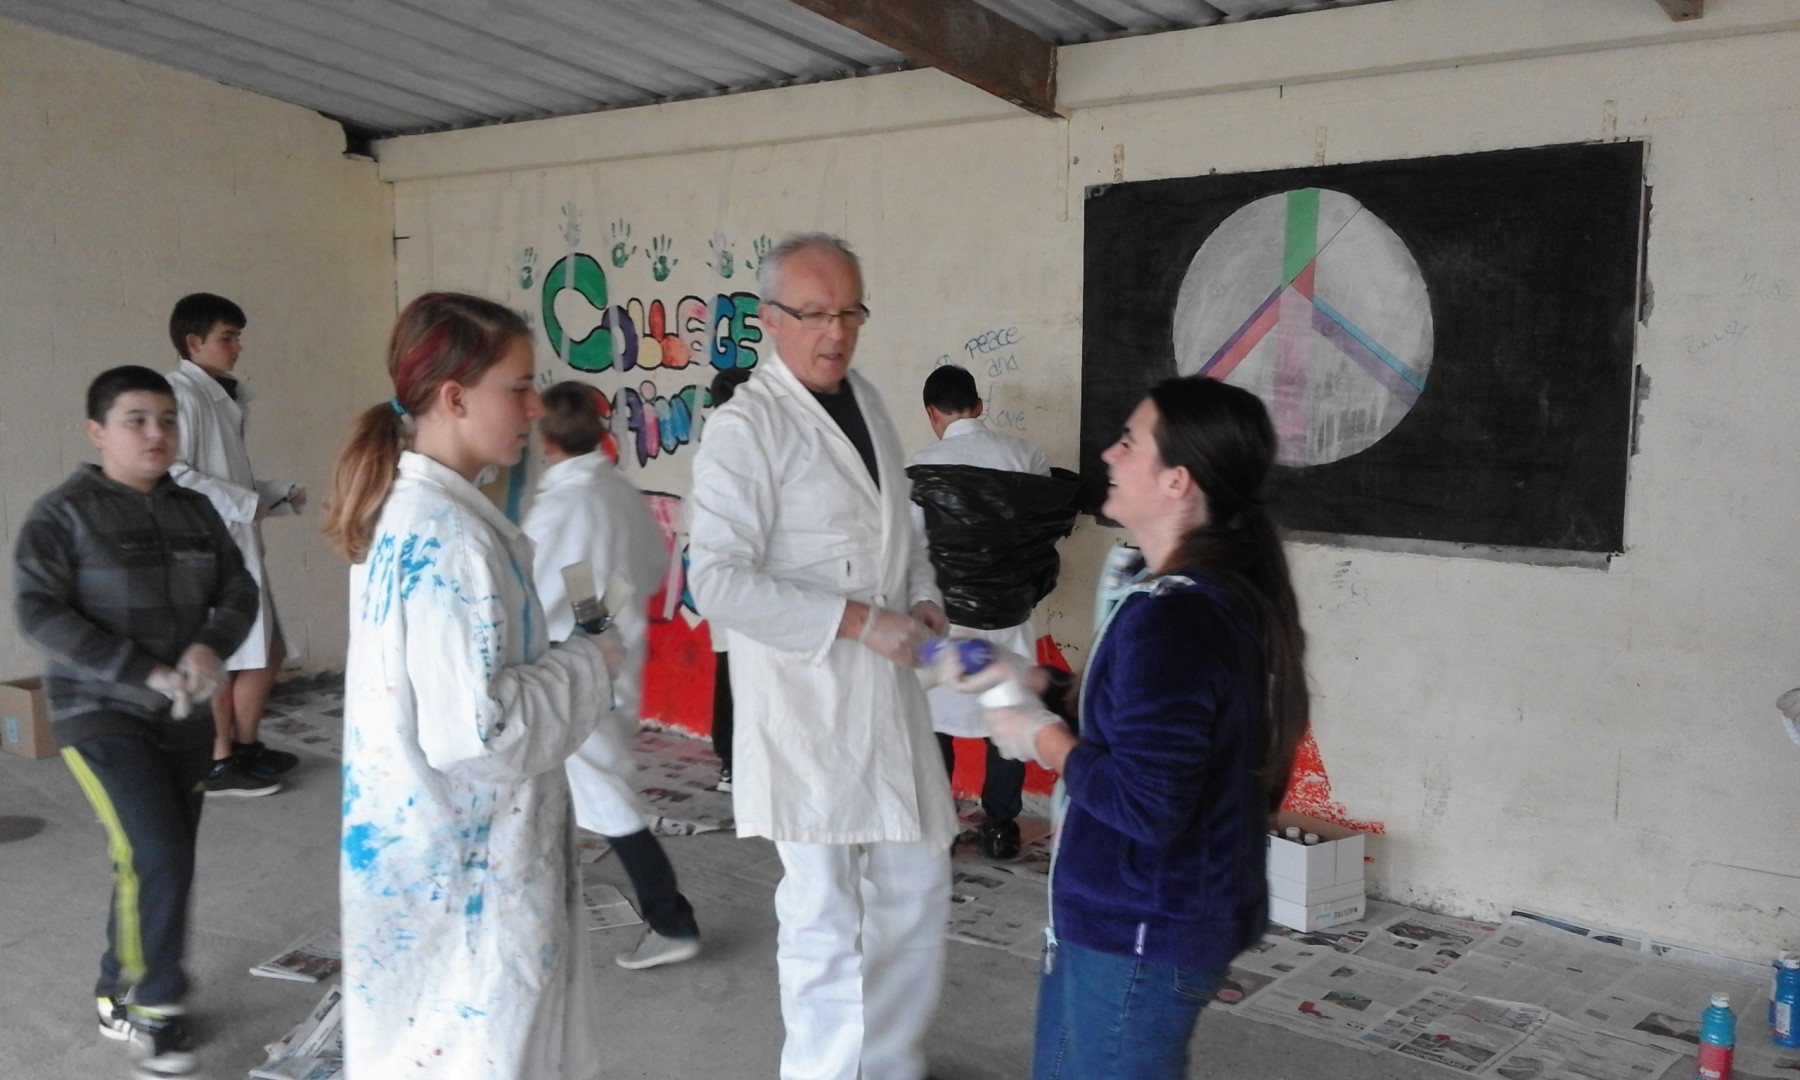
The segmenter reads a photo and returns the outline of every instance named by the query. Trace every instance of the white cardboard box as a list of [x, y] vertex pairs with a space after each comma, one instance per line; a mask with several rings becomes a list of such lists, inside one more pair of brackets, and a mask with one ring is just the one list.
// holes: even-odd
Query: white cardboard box
[[1310, 906], [1272, 897], [1269, 901], [1269, 916], [1272, 921], [1296, 930], [1311, 931], [1358, 920], [1366, 913], [1366, 899], [1360, 887], [1353, 896]]
[[1366, 836], [1354, 829], [1302, 815], [1283, 812], [1277, 816], [1275, 825], [1282, 830], [1291, 825], [1320, 836], [1322, 842], [1310, 846], [1274, 835], [1268, 838], [1267, 871], [1272, 920], [1296, 929], [1309, 930], [1361, 918], [1365, 905], [1363, 866]]

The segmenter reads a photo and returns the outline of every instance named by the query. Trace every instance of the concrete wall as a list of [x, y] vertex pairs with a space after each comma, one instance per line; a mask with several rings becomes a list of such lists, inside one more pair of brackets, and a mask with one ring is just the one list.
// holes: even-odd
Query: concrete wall
[[[331, 458], [353, 410], [383, 394], [380, 361], [393, 309], [390, 196], [371, 162], [344, 159], [341, 129], [315, 113], [9, 22], [0, 25], [0, 354], [7, 387], [0, 411], [6, 467], [0, 477], [0, 516], [8, 548], [32, 501], [92, 454], [79, 428], [86, 385], [101, 369], [128, 362], [168, 371], [177, 361], [166, 332], [169, 308], [188, 291], [212, 291], [236, 299], [250, 319], [239, 369], [255, 392], [248, 444], [259, 475], [292, 477], [308, 485], [316, 504], [306, 518], [273, 519], [265, 531], [282, 618], [307, 667], [341, 668], [346, 634], [345, 568], [318, 536], [318, 514]], [[0, 621], [0, 678], [38, 671], [40, 659], [17, 635], [10, 617]]]
[[[1060, 122], [1026, 116], [932, 71], [392, 142], [380, 147], [383, 176], [395, 182], [401, 294], [436, 285], [483, 289], [541, 317], [547, 267], [581, 253], [605, 276], [606, 303], [640, 302], [639, 333], [662, 301], [673, 347], [627, 373], [601, 346], [575, 372], [545, 342], [544, 367], [655, 403], [710, 378], [705, 351], [756, 349], [754, 324], [697, 314], [742, 290], [759, 239], [809, 227], [843, 232], [865, 253], [872, 320], [858, 355], [916, 446], [930, 437], [915, 397], [924, 374], [946, 355], [976, 369], [1002, 427], [1040, 440], [1054, 462], [1074, 465], [1078, 438], [1082, 189], [1094, 183], [1618, 139], [1645, 140], [1654, 199], [1647, 254], [1654, 308], [1639, 330], [1638, 360], [1651, 381], [1629, 479], [1626, 553], [1599, 570], [1334, 546], [1296, 545], [1291, 552], [1308, 625], [1322, 773], [1308, 777], [1314, 806], [1386, 829], [1373, 847], [1373, 890], [1390, 898], [1486, 916], [1525, 906], [1754, 957], [1800, 937], [1795, 911], [1800, 752], [1779, 733], [1772, 700], [1800, 678], [1790, 614], [1800, 583], [1792, 542], [1800, 495], [1792, 436], [1800, 388], [1787, 321], [1800, 314], [1800, 16], [1782, 0], [1718, 2], [1700, 22], [1672, 23], [1655, 3], [1570, 4], [1563, 0], [1400, 0], [1387, 4], [1063, 49]], [[1086, 645], [1092, 566], [1116, 535], [1088, 524], [1066, 546], [1066, 584], [1039, 613], [1075, 661]], [[693, 449], [672, 434], [637, 462], [626, 416], [627, 461], [645, 487], [680, 495]], [[576, 338], [598, 325], [596, 274], [583, 295], [552, 285], [553, 311]], [[699, 298], [690, 330], [675, 317], [684, 296]]]

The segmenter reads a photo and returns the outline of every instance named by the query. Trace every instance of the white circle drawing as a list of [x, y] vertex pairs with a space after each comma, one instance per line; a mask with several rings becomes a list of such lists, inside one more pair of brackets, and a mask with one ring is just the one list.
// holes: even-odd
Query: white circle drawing
[[1258, 198], [1235, 211], [1204, 241], [1186, 272], [1175, 305], [1173, 333], [1177, 371], [1182, 375], [1203, 374], [1253, 391], [1268, 405], [1280, 443], [1278, 462], [1294, 466], [1318, 465], [1347, 458], [1375, 444], [1396, 427], [1423, 393], [1433, 354], [1433, 322], [1426, 284], [1416, 261], [1395, 231], [1350, 195], [1327, 189], [1305, 187]]

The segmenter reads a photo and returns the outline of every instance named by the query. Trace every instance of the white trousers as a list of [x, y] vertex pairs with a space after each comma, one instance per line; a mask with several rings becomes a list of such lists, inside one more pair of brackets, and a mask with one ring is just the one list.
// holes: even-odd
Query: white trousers
[[886, 842], [857, 845], [776, 842], [785, 873], [774, 895], [779, 926], [777, 956], [785, 1034], [780, 1071], [781, 1080], [923, 1080], [926, 1074], [923, 1042], [941, 993], [951, 864], [945, 844]]

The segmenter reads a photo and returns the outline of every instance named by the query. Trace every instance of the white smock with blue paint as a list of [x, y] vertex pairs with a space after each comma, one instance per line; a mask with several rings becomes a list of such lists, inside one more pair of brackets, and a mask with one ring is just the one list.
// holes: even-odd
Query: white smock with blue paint
[[408, 451], [377, 525], [368, 558], [352, 570], [346, 694], [341, 897], [348, 1070], [355, 1077], [593, 1078], [599, 1070], [594, 983], [579, 893], [565, 760], [592, 731], [612, 690], [598, 650], [584, 637], [552, 648], [531, 582], [532, 544], [468, 480], [430, 459]]

